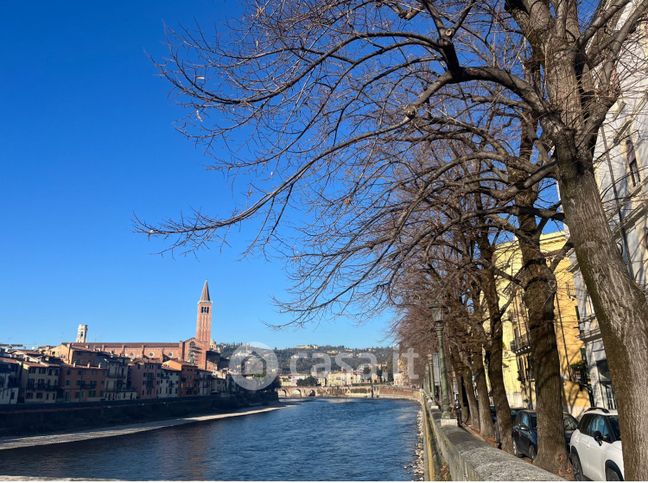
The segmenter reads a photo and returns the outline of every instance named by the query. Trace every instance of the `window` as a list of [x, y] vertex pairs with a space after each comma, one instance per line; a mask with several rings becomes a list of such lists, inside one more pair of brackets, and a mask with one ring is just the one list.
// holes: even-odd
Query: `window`
[[589, 434], [588, 431], [589, 423], [591, 422], [592, 416], [591, 414], [587, 414], [583, 415], [580, 421], [578, 426], [578, 430], [583, 434]]
[[43, 399], [43, 393], [41, 392], [37, 392], [36, 395], [36, 399]]
[[33, 397], [33, 393], [29, 392], [27, 392], [26, 395], [26, 399], [32, 399]]
[[626, 157], [628, 164], [631, 180], [633, 186], [637, 186], [641, 180], [637, 161], [635, 149], [632, 140], [628, 138], [626, 141]]
[[606, 418], [602, 416], [596, 416], [590, 426], [589, 432], [592, 437], [598, 432], [602, 435], [604, 441], [611, 442], [612, 440], [612, 435], [610, 430], [606, 422]]

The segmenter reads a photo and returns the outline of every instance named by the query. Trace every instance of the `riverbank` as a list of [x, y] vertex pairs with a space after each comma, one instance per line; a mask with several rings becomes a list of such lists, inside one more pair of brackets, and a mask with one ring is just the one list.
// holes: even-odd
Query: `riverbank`
[[287, 407], [286, 405], [278, 405], [259, 409], [234, 411], [225, 413], [178, 418], [156, 421], [115, 426], [82, 431], [78, 432], [60, 433], [46, 435], [22, 437], [8, 437], [0, 438], [0, 450], [6, 450], [29, 447], [67, 443], [120, 436], [184, 425], [263, 413], [277, 410]]

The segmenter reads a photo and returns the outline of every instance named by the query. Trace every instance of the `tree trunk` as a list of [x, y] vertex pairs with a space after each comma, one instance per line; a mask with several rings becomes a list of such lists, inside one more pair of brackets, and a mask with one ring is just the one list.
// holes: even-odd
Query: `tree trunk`
[[480, 250], [488, 265], [482, 272], [482, 288], [488, 312], [490, 325], [489, 344], [486, 357], [488, 374], [496, 413], [496, 420], [501, 448], [512, 454], [512, 432], [511, 409], [507, 398], [503, 375], [503, 334], [502, 317], [494, 272], [492, 266], [494, 262], [494, 248], [490, 243], [487, 235], [480, 238]]
[[536, 464], [541, 467], [553, 472], [562, 474], [569, 470], [564, 431], [562, 400], [562, 383], [559, 357], [554, 324], [554, 305], [556, 286], [555, 275], [548, 266], [546, 258], [540, 248], [540, 233], [534, 216], [520, 216], [520, 232], [518, 236], [524, 270], [522, 278], [525, 286], [523, 300], [528, 312], [529, 339], [535, 383], [538, 441]]
[[464, 416], [464, 411], [467, 415], [468, 411], [468, 408], [464, 406], [464, 398], [465, 400], [464, 391], [463, 380], [462, 376], [463, 372], [463, 365], [456, 355], [455, 355], [454, 351], [450, 350], [449, 353], [451, 363], [453, 371], [457, 380], [457, 386], [458, 392], [457, 399], [459, 403], [461, 409], [460, 414], [456, 415], [456, 409], [453, 405], [453, 411], [455, 412], [455, 416], [458, 416], [458, 423], [468, 420]]
[[[530, 213], [538, 198], [538, 187], [534, 186], [520, 191], [515, 197], [515, 205], [521, 209], [521, 213], [518, 217], [519, 225], [516, 235], [519, 244], [522, 261], [521, 279], [523, 286], [523, 300], [528, 313], [528, 333], [531, 349], [530, 364], [533, 369], [535, 384], [537, 420], [537, 443], [535, 464], [549, 471], [559, 474], [568, 473], [570, 467], [565, 443], [562, 401], [562, 383], [559, 356], [555, 331], [554, 303], [556, 290], [556, 280], [554, 274], [547, 264], [547, 260], [541, 249], [541, 230], [534, 215]], [[528, 175], [537, 125], [537, 121], [533, 120], [522, 124], [520, 148], [520, 166], [511, 166], [509, 170], [509, 181], [515, 184], [524, 181]], [[526, 162], [527, 170], [523, 169]]]
[[645, 394], [648, 383], [648, 306], [645, 294], [630, 276], [609, 226], [594, 175], [590, 152], [578, 153], [572, 140], [556, 146], [560, 171], [560, 181], [561, 196], [566, 217], [579, 266], [588, 290], [601, 331], [618, 404], [621, 430], [623, 437], [623, 454], [626, 480], [648, 480], [648, 445], [644, 442], [648, 431], [648, 399]]
[[466, 389], [466, 395], [468, 400], [470, 415], [470, 425], [476, 430], [480, 431], [480, 421], [479, 416], [478, 403], [475, 395], [471, 372], [469, 368], [465, 367], [462, 376], [463, 382]]
[[496, 318], [500, 321], [495, 325], [491, 317], [491, 342], [490, 355], [487, 367], [493, 399], [495, 405], [498, 429], [500, 437], [501, 448], [507, 452], [512, 453], [512, 430], [511, 409], [507, 398], [503, 375], [502, 338], [502, 328], [501, 317]]
[[473, 354], [473, 368], [472, 368], [475, 378], [480, 424], [480, 433], [483, 437], [494, 439], [495, 437], [495, 433], [490, 408], [490, 402], [489, 398], [485, 372], [483, 363], [481, 350]]
[[462, 392], [463, 398], [461, 402], [462, 406], [461, 413], [461, 422], [467, 422], [470, 415], [470, 411], [468, 405], [467, 392], [468, 388], [466, 388], [464, 379], [463, 375], [459, 375], [460, 379], [461, 385], [463, 389]]

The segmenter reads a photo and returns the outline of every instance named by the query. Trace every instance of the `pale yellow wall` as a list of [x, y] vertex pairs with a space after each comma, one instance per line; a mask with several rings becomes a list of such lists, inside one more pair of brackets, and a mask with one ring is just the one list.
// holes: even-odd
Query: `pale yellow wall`
[[[555, 329], [564, 387], [565, 401], [569, 412], [577, 416], [590, 406], [589, 399], [586, 391], [580, 389], [578, 384], [570, 381], [571, 370], [570, 365], [581, 361], [580, 349], [585, 346], [579, 338], [578, 323], [573, 275], [569, 270], [570, 262], [565, 258], [558, 265], [555, 271], [557, 284], [557, 292], [555, 306]], [[514, 328], [510, 315], [516, 305], [519, 313], [526, 314], [519, 290], [515, 290], [513, 285], [501, 276], [498, 283], [498, 292], [500, 296], [500, 305], [505, 306], [514, 291], [515, 296], [503, 319], [503, 364], [504, 382], [511, 407], [523, 406], [523, 400], [527, 397], [518, 378], [518, 363], [515, 354], [510, 351], [510, 344], [515, 338]], [[521, 266], [521, 255], [516, 242], [509, 242], [498, 245], [496, 263], [499, 268], [511, 275], [517, 274]], [[565, 233], [557, 232], [541, 236], [541, 246], [544, 253], [549, 254], [559, 251], [566, 242]], [[520, 323], [520, 332], [524, 333], [524, 324]]]

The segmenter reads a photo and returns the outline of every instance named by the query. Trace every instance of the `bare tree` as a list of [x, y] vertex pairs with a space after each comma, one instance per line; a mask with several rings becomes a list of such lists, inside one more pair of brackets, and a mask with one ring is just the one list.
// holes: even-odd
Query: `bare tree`
[[[333, 273], [353, 269], [343, 263], [355, 254], [364, 254], [377, 268], [390, 254], [390, 241], [407, 220], [402, 204], [391, 204], [396, 187], [416, 163], [410, 149], [428, 140], [430, 126], [451, 125], [458, 113], [445, 103], [467, 87], [474, 117], [480, 118], [480, 94], [497, 86], [514, 102], [522, 104], [539, 125], [552, 160], [574, 249], [601, 327], [619, 403], [627, 478], [648, 478], [648, 450], [641, 441], [648, 428], [648, 406], [642, 392], [648, 381], [648, 308], [644, 294], [629, 275], [609, 226], [594, 177], [593, 147], [606, 116], [617, 97], [624, 56], [637, 41], [648, 7], [648, 1], [621, 0], [580, 3], [575, 0], [513, 0], [381, 1], [323, 0], [308, 2], [282, 1], [255, 5], [236, 43], [223, 48], [203, 34], [184, 33], [181, 52], [172, 49], [171, 62], [162, 66], [163, 72], [175, 86], [196, 119], [186, 130], [208, 144], [237, 130], [252, 134], [255, 156], [239, 159], [232, 157], [217, 162], [222, 168], [255, 172], [261, 186], [248, 206], [230, 217], [197, 214], [193, 219], [167, 222], [160, 227], [141, 225], [151, 235], [177, 236], [174, 246], [198, 246], [209, 241], [221, 229], [259, 214], [265, 221], [262, 240], [272, 239], [295, 197], [318, 209], [314, 225], [335, 220], [330, 232], [342, 229], [346, 236], [322, 237], [318, 234], [319, 253], [334, 253], [338, 271], [311, 269], [305, 297], [298, 304], [316, 309], [336, 304], [344, 308], [354, 299], [379, 295], [381, 284], [369, 284], [369, 277], [355, 273], [356, 283], [335, 291]], [[532, 317], [543, 321], [531, 335], [538, 343], [550, 344], [550, 303], [538, 303], [551, 284], [532, 243], [523, 250], [539, 269], [540, 282], [527, 283], [525, 299], [538, 310]], [[391, 230], [380, 220], [382, 247], [379, 252], [364, 233], [355, 232], [358, 210], [339, 208], [370, 200], [368, 206], [392, 205]], [[554, 450], [539, 448], [538, 465], [553, 468]], [[548, 173], [545, 169], [520, 175], [531, 185]], [[540, 76], [540, 82], [528, 79], [529, 69]], [[551, 433], [540, 423], [540, 439]], [[555, 385], [555, 377], [550, 374], [543, 384]], [[532, 150], [542, 150], [535, 141]]]

